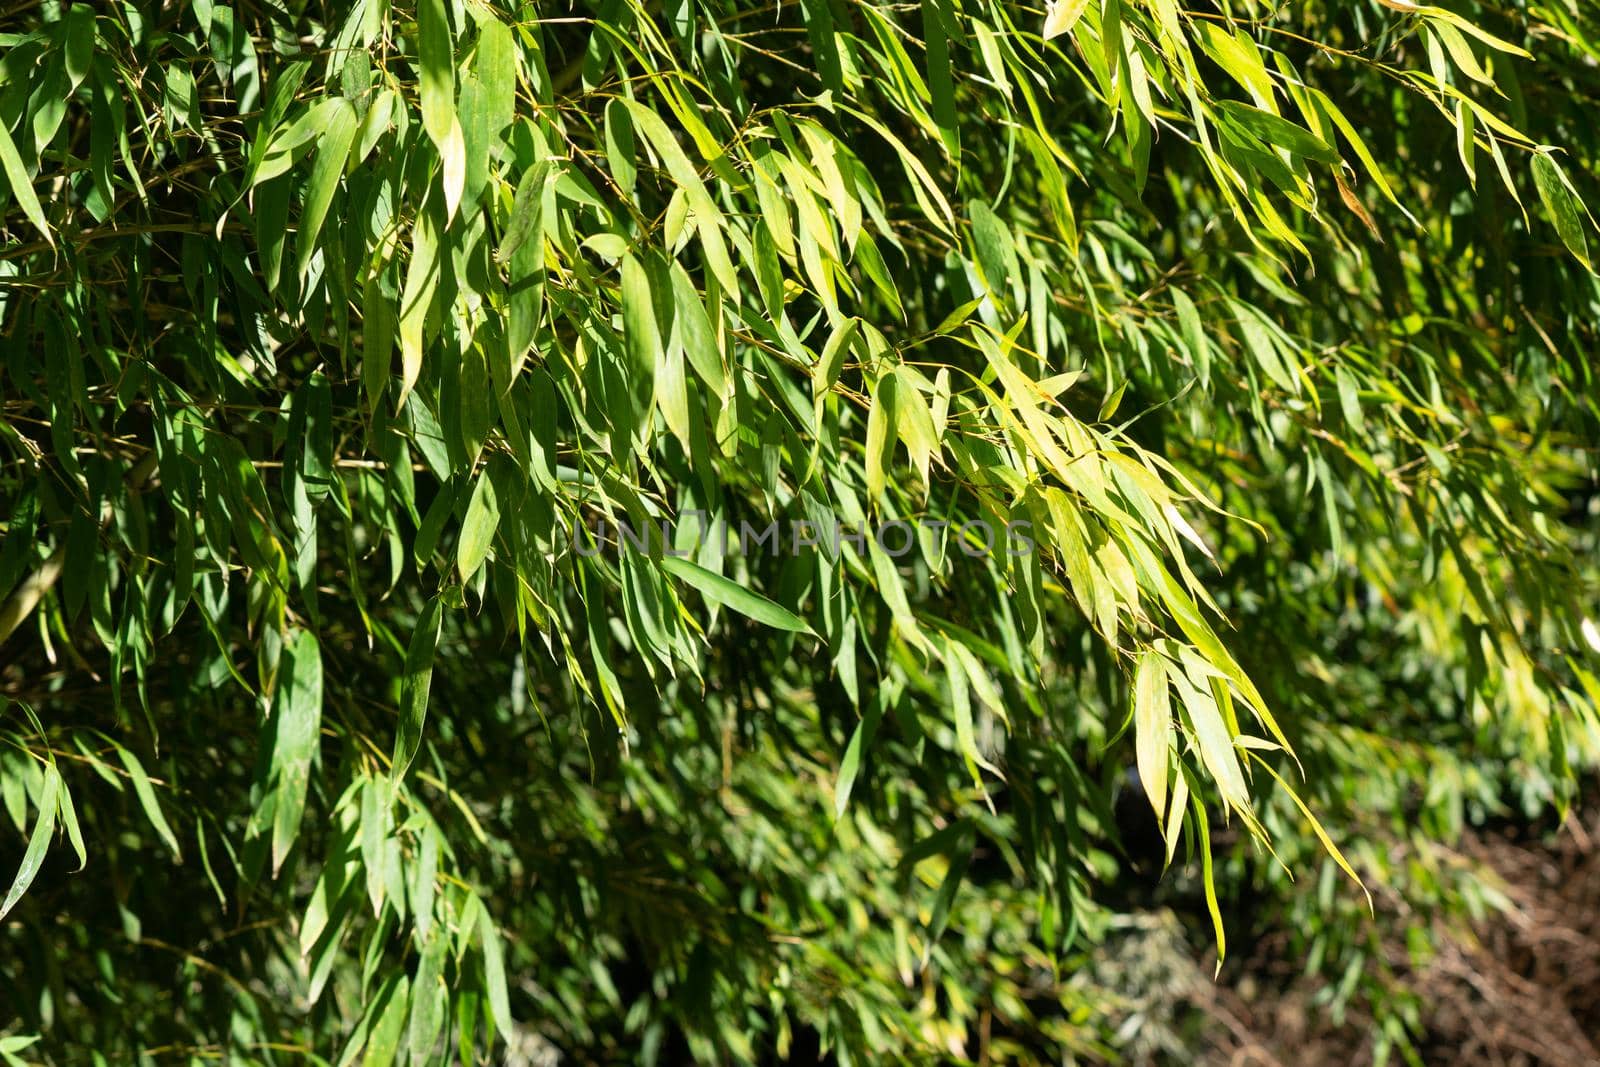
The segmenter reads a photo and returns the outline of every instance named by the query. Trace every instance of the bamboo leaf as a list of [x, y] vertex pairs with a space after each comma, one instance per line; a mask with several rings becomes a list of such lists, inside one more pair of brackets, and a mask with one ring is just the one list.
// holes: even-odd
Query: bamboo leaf
[[1009, 293], [1011, 282], [1020, 272], [1010, 233], [988, 205], [977, 200], [967, 204], [978, 262], [992, 293], [1002, 297]]
[[711, 318], [687, 274], [675, 261], [670, 272], [675, 306], [674, 326], [678, 331], [682, 347], [696, 373], [713, 397], [724, 397], [728, 394], [729, 385]]
[[1535, 183], [1541, 199], [1566, 247], [1586, 267], [1592, 267], [1578, 199], [1560, 166], [1548, 153], [1540, 152], [1533, 155], [1532, 166]]
[[804, 620], [767, 598], [685, 559], [670, 557], [661, 560], [661, 567], [666, 573], [683, 581], [698, 591], [709, 601], [726, 607], [767, 626], [786, 631], [809, 634], [813, 632]]
[[1157, 652], [1147, 651], [1140, 656], [1135, 674], [1134, 695], [1134, 712], [1137, 766], [1140, 780], [1158, 818], [1166, 810], [1168, 757], [1173, 729], [1170, 708], [1170, 692], [1165, 668]]
[[348, 159], [358, 120], [354, 110], [346, 101], [337, 100], [327, 119], [327, 123], [318, 140], [316, 156], [310, 180], [306, 187], [297, 239], [299, 275], [304, 279], [311, 259], [317, 249], [317, 241]]
[[1217, 101], [1218, 109], [1224, 119], [1234, 122], [1265, 143], [1323, 163], [1336, 163], [1340, 160], [1333, 148], [1313, 133], [1271, 112], [1228, 100]]
[[453, 128], [458, 126], [455, 110], [455, 72], [453, 39], [444, 0], [417, 0], [417, 42], [421, 107], [423, 126], [444, 157], [445, 146]]
[[431, 939], [422, 950], [410, 997], [411, 1008], [406, 1043], [410, 1050], [415, 1062], [426, 1062], [445, 1020], [448, 997], [448, 990], [444, 983], [444, 970], [448, 941], [443, 935]]
[[441, 630], [441, 600], [436, 597], [430, 600], [416, 624], [406, 652], [402, 685], [400, 714], [390, 772], [391, 787], [396, 786], [404, 777], [421, 744], [422, 729], [426, 718], [435, 657]]
[[50, 245], [54, 246], [54, 238], [13, 139], [4, 122], [0, 122], [0, 167], [3, 171], [10, 191], [28, 218]]
[[113, 746], [130, 779], [138, 802], [151, 826], [173, 854], [174, 859], [181, 861], [181, 851], [175, 835], [163, 812], [155, 793], [153, 784], [141, 762], [130, 750], [113, 742]]
[[387, 987], [386, 995], [380, 995], [381, 1008], [371, 1029], [361, 1067], [392, 1067], [401, 1060], [410, 995], [410, 984], [408, 976], [402, 974]]
[[269, 776], [275, 790], [272, 837], [272, 863], [275, 876], [299, 831], [305, 806], [311, 766], [318, 747], [323, 702], [323, 670], [319, 643], [311, 631], [299, 630], [285, 651], [274, 696], [273, 716], [276, 726]]
[[440, 280], [440, 254], [439, 237], [431, 211], [425, 210], [419, 213], [413, 228], [411, 257], [400, 302], [399, 329], [402, 364], [402, 379], [397, 405], [402, 408], [421, 375], [427, 318]]
[[865, 446], [865, 486], [868, 497], [875, 499], [883, 495], [887, 482], [887, 474], [898, 433], [897, 376], [891, 373], [881, 378], [871, 395], [867, 423]]
[[1071, 32], [1088, 5], [1088, 0], [1053, 0], [1048, 6], [1041, 36], [1047, 41]]
[[812, 371], [812, 388], [814, 396], [820, 396], [830, 390], [838, 380], [854, 339], [861, 324], [859, 319], [851, 317], [841, 321], [831, 333], [819, 359]]
[[457, 551], [457, 571], [463, 585], [468, 584], [487, 558], [500, 520], [500, 512], [493, 479], [484, 471], [476, 479], [463, 524]]
[[1196, 801], [1194, 808], [1194, 822], [1200, 837], [1200, 852], [1202, 863], [1202, 880], [1207, 910], [1212, 920], [1217, 949], [1216, 973], [1220, 974], [1220, 970], [1226, 954], [1226, 941], [1225, 930], [1217, 895], [1209, 826], [1204, 808]]
[[635, 372], [650, 376], [661, 361], [662, 340], [656, 317], [650, 276], [643, 265], [630, 254], [623, 257], [621, 272], [621, 298], [625, 341]]
[[42, 787], [38, 799], [38, 814], [19, 868], [0, 906], [0, 920], [5, 917], [31, 885], [43, 864], [54, 829], [57, 812], [57, 792], [60, 786], [60, 776], [55, 766], [51, 764], [45, 768]]
[[96, 31], [94, 9], [88, 4], [74, 2], [69, 8], [64, 19], [64, 36], [63, 57], [71, 88], [76, 89], [88, 76], [94, 56]]
[[510, 1010], [502, 945], [498, 931], [489, 915], [485, 914], [479, 919], [478, 928], [484, 963], [484, 982], [495, 1024], [503, 1033], [511, 1033], [514, 1025]]

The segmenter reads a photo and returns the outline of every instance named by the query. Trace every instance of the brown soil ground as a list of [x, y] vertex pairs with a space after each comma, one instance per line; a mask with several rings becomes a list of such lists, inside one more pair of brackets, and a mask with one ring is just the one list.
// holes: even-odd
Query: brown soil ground
[[[1442, 950], [1422, 969], [1413, 968], [1403, 945], [1390, 946], [1389, 962], [1424, 1005], [1423, 1063], [1468, 1067], [1593, 1067], [1600, 1064], [1600, 809], [1570, 817], [1558, 833], [1542, 841], [1495, 833], [1471, 836], [1460, 848], [1463, 855], [1490, 871], [1512, 902], [1512, 909], [1468, 928], [1440, 929]], [[1373, 1063], [1372, 1021], [1352, 1013], [1335, 1028], [1311, 1005], [1316, 989], [1273, 966], [1270, 942], [1254, 946], [1254, 964], [1233, 982], [1207, 986], [1194, 997], [1214, 1021], [1210, 1064], [1298, 1067], [1349, 1067]]]

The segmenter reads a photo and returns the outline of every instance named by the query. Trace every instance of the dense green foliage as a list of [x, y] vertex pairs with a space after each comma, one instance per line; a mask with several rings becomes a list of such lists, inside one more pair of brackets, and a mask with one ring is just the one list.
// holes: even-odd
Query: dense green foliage
[[1559, 810], [1599, 753], [1596, 595], [1598, 233], [1584, 201], [1600, 180], [1600, 22], [1589, 0], [1307, 3], [1062, 0], [1048, 10], [981, 0], [521, 4], [500, 0], [189, 0], [169, 3], [24, 0], [0, 12], [0, 337], [0, 783], [3, 795], [0, 1057], [11, 1063], [533, 1063], [552, 1046], [574, 1061], [1022, 1061], [1118, 1058], [1131, 1034], [1110, 968], [1126, 914], [1173, 906], [1202, 945], [1272, 925], [1341, 1006], [1369, 1004], [1381, 1052], [1408, 1053], [1422, 1023], [1380, 940], [1496, 903], [1449, 847], [1466, 822]]

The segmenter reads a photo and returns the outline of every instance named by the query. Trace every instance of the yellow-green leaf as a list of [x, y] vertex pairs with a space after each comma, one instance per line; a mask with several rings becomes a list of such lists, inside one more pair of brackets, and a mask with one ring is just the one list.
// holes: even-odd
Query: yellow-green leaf
[[1158, 652], [1146, 651], [1140, 655], [1135, 675], [1134, 696], [1134, 717], [1137, 767], [1140, 780], [1159, 819], [1166, 807], [1168, 758], [1173, 728], [1170, 709], [1170, 692], [1165, 665]]

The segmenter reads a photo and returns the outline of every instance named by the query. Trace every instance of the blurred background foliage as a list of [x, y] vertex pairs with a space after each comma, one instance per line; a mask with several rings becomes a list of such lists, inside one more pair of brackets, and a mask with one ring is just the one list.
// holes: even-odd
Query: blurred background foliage
[[[1474, 1032], [1428, 982], [1483, 978], [1482, 923], [1563, 910], [1496, 869], [1486, 834], [1537, 834], [1565, 817], [1600, 754], [1597, 622], [1596, 182], [1600, 23], [1591, 4], [1115, 0], [862, 2], [361, 0], [10, 1], [0, 12], [0, 411], [0, 861], [0, 1055], [7, 1063], [894, 1062], [1182, 1061], [1246, 1046], [1248, 989], [1291, 976], [1333, 1054], [1418, 1063]], [[882, 541], [794, 546], [796, 521], [821, 531], [902, 523]], [[741, 553], [696, 529], [767, 530], [781, 538]], [[1034, 550], [983, 542], [1012, 523]]]

